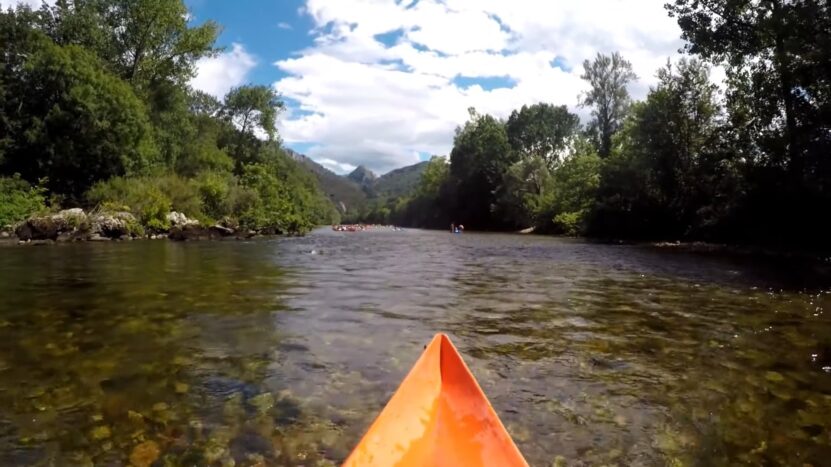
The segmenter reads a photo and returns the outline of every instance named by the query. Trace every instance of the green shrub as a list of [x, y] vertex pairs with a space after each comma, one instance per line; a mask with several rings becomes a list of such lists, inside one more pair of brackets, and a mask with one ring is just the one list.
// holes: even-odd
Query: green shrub
[[17, 175], [10, 177], [0, 177], [0, 228], [12, 225], [25, 219], [30, 215], [46, 209], [45, 200], [45, 189], [41, 187], [33, 187], [23, 180]]
[[276, 167], [270, 164], [252, 164], [245, 166], [241, 184], [255, 194], [247, 200], [252, 201], [240, 214], [239, 218], [241, 223], [247, 227], [266, 231], [270, 233], [283, 233], [290, 234], [303, 233], [311, 229], [312, 225], [308, 214], [304, 212], [303, 193], [294, 187], [290, 190], [285, 182], [278, 177]]
[[152, 178], [152, 184], [156, 186], [171, 202], [171, 210], [183, 213], [189, 217], [201, 220], [204, 216], [203, 208], [203, 204], [198, 186], [194, 181], [183, 178], [174, 174], [168, 174]]
[[235, 182], [234, 178], [227, 174], [212, 172], [202, 172], [193, 182], [196, 190], [200, 199], [203, 212], [208, 216], [214, 219], [220, 219], [232, 215], [234, 211], [232, 207], [229, 203], [229, 195]]
[[586, 211], [576, 211], [574, 212], [564, 212], [556, 215], [553, 220], [556, 229], [565, 235], [574, 236], [580, 235], [583, 232], [586, 214]]
[[126, 222], [127, 233], [133, 237], [143, 237], [147, 234], [145, 228], [141, 225], [139, 221], [131, 221]]
[[149, 229], [159, 231], [167, 230], [170, 226], [166, 216], [171, 210], [171, 201], [158, 188], [150, 186], [146, 193], [147, 198], [140, 206], [138, 212], [136, 212], [141, 223]]
[[152, 180], [144, 178], [130, 178], [116, 177], [106, 181], [95, 184], [86, 195], [89, 203], [99, 206], [114, 206], [125, 207], [136, 216], [141, 224], [150, 229], [159, 231], [169, 229], [169, 224], [166, 218], [171, 209], [172, 201], [156, 186]]

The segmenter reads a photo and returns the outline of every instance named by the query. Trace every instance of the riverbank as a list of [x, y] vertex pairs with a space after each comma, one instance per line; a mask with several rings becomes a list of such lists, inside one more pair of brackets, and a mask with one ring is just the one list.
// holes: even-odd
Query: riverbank
[[189, 218], [183, 214], [175, 211], [167, 214], [165, 226], [144, 226], [129, 212], [124, 211], [112, 212], [86, 212], [78, 207], [51, 214], [32, 216], [17, 225], [0, 230], [0, 245], [46, 245], [58, 243], [87, 242], [127, 241], [145, 239], [168, 239], [176, 241], [235, 239], [246, 239], [261, 236], [282, 234], [273, 230], [250, 230], [229, 222], [222, 222], [203, 226], [198, 220]]
[[747, 245], [703, 242], [698, 241], [690, 242], [650, 242], [641, 244], [665, 250], [701, 254], [714, 254], [724, 256], [753, 256], [794, 260], [806, 260], [831, 265], [831, 253], [797, 248], [779, 248], [754, 245]]

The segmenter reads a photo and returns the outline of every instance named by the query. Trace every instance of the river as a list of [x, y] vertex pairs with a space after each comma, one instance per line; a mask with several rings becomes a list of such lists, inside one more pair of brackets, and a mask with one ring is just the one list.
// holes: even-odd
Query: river
[[433, 232], [412, 230], [345, 233], [319, 230], [306, 237], [242, 241], [179, 243], [155, 241], [0, 248], [0, 465], [148, 465], [295, 465], [326, 466], [343, 461], [435, 332], [446, 332], [457, 346], [529, 463], [540, 466], [566, 465], [821, 465], [831, 458], [831, 320], [827, 312], [831, 295], [807, 266], [534, 236]]

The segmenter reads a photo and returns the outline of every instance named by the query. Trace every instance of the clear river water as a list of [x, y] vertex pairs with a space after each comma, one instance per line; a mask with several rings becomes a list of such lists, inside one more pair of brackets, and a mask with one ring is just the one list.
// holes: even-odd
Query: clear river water
[[182, 243], [155, 241], [0, 248], [0, 465], [206, 465], [241, 466], [286, 465], [329, 466], [343, 461], [435, 332], [446, 332], [459, 349], [523, 454], [532, 465], [828, 465], [831, 449], [831, 295], [815, 265], [672, 251], [650, 247], [605, 245], [537, 236], [387, 230], [340, 234], [324, 228], [302, 238]]

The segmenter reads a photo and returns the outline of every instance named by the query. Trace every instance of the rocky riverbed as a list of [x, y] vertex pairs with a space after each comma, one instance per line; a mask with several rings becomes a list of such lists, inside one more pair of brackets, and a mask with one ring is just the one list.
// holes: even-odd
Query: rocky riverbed
[[53, 214], [35, 215], [16, 225], [0, 229], [0, 241], [25, 245], [38, 245], [86, 241], [125, 241], [139, 239], [169, 239], [179, 241], [194, 240], [241, 239], [274, 233], [248, 230], [229, 222], [222, 222], [211, 225], [203, 225], [197, 220], [175, 211], [167, 214], [166, 220], [169, 227], [162, 229], [153, 229], [143, 226], [134, 215], [127, 211], [106, 212], [100, 211], [86, 212], [78, 207], [61, 211]]

